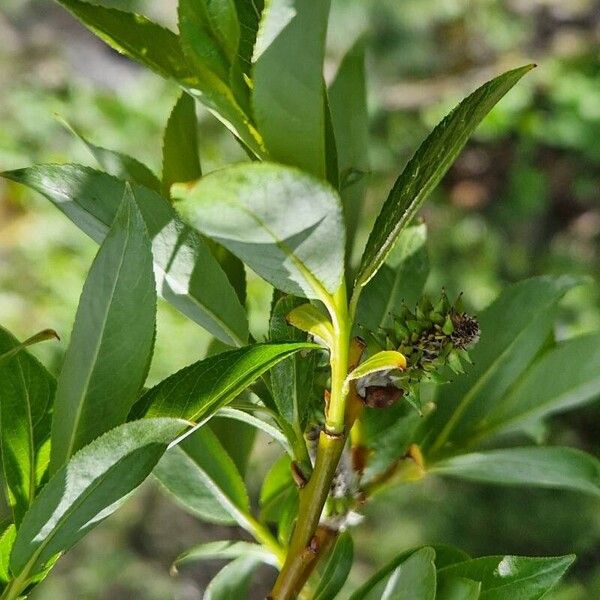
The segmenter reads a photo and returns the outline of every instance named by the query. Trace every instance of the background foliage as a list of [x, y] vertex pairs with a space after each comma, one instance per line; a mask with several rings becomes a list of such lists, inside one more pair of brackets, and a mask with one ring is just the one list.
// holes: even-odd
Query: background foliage
[[[597, 55], [600, 6], [591, 0], [552, 1], [446, 0], [337, 0], [331, 20], [329, 66], [332, 72], [352, 37], [368, 25], [371, 132], [370, 224], [396, 174], [426, 133], [457, 100], [495, 72], [533, 60], [540, 65], [490, 115], [423, 212], [428, 225], [431, 272], [426, 287], [436, 294], [444, 284], [452, 295], [463, 290], [468, 304], [478, 310], [489, 304], [506, 283], [537, 274], [577, 273], [589, 278], [587, 283], [566, 295], [557, 334], [562, 339], [599, 328], [600, 135], [600, 60]], [[54, 117], [63, 116], [99, 144], [126, 152], [155, 168], [160, 164], [160, 135], [178, 90], [105, 48], [61, 9], [47, 1], [7, 1], [0, 12], [0, 119], [0, 164], [3, 170], [38, 162], [70, 160], [94, 165], [91, 155]], [[600, 520], [595, 500], [570, 492], [486, 487], [430, 478], [422, 486], [391, 490], [369, 507], [365, 522], [356, 532], [357, 563], [350, 581], [357, 581], [405, 547], [428, 542], [456, 543], [474, 555], [504, 553], [554, 555], [576, 552], [579, 558], [553, 599], [578, 600], [600, 596]], [[173, 557], [199, 540], [224, 537], [221, 528], [201, 525], [166, 502], [150, 481], [143, 492], [69, 554], [32, 597], [48, 600], [55, 598], [195, 598], [213, 573], [202, 566], [184, 567], [175, 579], [166, 575]], [[32, 351], [56, 369], [61, 363], [83, 279], [95, 251], [93, 244], [44, 200], [18, 186], [0, 180], [0, 314], [5, 325], [19, 334], [50, 326], [62, 335], [64, 343], [38, 346]], [[209, 338], [161, 300], [158, 311], [158, 337], [150, 384], [205, 354]], [[599, 454], [598, 404], [551, 420], [545, 435], [552, 443], [571, 445]], [[201, 111], [200, 142], [205, 173], [241, 156], [241, 151], [216, 121]], [[267, 330], [269, 289], [257, 278], [249, 280], [252, 334], [259, 339]], [[172, 25], [174, 8], [170, 2], [106, 0], [102, 4], [139, 10]], [[251, 459], [249, 488], [257, 487], [271, 453], [263, 443]]]

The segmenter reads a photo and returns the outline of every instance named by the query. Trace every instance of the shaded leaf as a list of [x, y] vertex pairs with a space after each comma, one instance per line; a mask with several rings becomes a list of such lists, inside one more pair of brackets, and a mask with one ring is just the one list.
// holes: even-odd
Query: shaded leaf
[[356, 278], [356, 286], [364, 286], [378, 270], [391, 250], [400, 232], [410, 223], [429, 194], [438, 183], [457, 157], [477, 126], [494, 106], [534, 65], [529, 65], [507, 72], [486, 83], [465, 99], [450, 113], [436, 127], [421, 145], [395, 183], [374, 225], [366, 246]]
[[353, 542], [350, 532], [346, 531], [340, 534], [328, 559], [324, 570], [320, 578], [320, 581], [314, 595], [314, 600], [334, 600], [346, 581], [351, 569], [353, 560]]
[[223, 82], [228, 83], [231, 66], [237, 53], [240, 31], [234, 0], [179, 0], [178, 6], [179, 26], [182, 47], [191, 64], [209, 70], [220, 78]]
[[[50, 416], [57, 382], [39, 362], [26, 351], [22, 351], [0, 364], [0, 441], [2, 469], [2, 483], [4, 493], [12, 512], [13, 522], [18, 526], [34, 498], [42, 475], [46, 470], [48, 462], [48, 453], [43, 451], [43, 445], [49, 441], [51, 423]], [[19, 342], [6, 330], [0, 327], [0, 354], [19, 347]]]
[[168, 450], [155, 468], [153, 473], [161, 483], [187, 511], [208, 522], [230, 524], [246, 524], [249, 507], [249, 501], [244, 482], [234, 463], [212, 431], [204, 426], [189, 436], [178, 445]]
[[[270, 423], [247, 412], [233, 408], [226, 407], [219, 410], [214, 418], [210, 421], [210, 427], [214, 430], [215, 422], [222, 422], [222, 430], [230, 428], [233, 422], [240, 422], [245, 424], [255, 430], [259, 430], [269, 435], [272, 439], [276, 441], [288, 452], [290, 451], [288, 440], [282, 432], [275, 426]], [[235, 438], [231, 441], [234, 446]]]
[[159, 383], [144, 394], [132, 412], [133, 416], [173, 416], [195, 421], [208, 418], [232, 400], [262, 374], [283, 359], [300, 350], [314, 348], [315, 345], [304, 343], [275, 343], [273, 344], [257, 344], [219, 354], [197, 362], [181, 370]]
[[576, 557], [572, 555], [562, 557], [542, 558], [535, 558], [512, 556], [496, 556], [479, 558], [449, 566], [438, 571], [438, 576], [442, 584], [448, 578], [460, 577], [482, 582], [480, 600], [540, 600], [558, 581]]
[[553, 413], [573, 409], [600, 396], [600, 334], [595, 333], [570, 339], [559, 343], [540, 357], [528, 370], [521, 380], [502, 401], [491, 410], [477, 435], [488, 435], [493, 432], [519, 428]]
[[452, 383], [443, 386], [440, 390], [443, 395], [443, 400], [425, 424], [422, 431], [428, 435], [423, 441], [426, 453], [433, 457], [457, 445], [471, 434], [487, 416], [491, 407], [499, 407], [506, 398], [509, 389], [526, 369], [547, 341], [552, 331], [556, 305], [565, 293], [577, 283], [574, 279], [566, 278], [537, 277], [512, 285], [505, 289], [495, 301], [478, 316], [482, 336], [477, 344], [469, 353], [474, 364]]
[[53, 474], [79, 449], [103, 433], [124, 422], [143, 385], [148, 371], [154, 343], [156, 315], [156, 296], [149, 240], [142, 217], [130, 189], [126, 189], [122, 204], [111, 228], [106, 236], [87, 276], [79, 304], [69, 345], [58, 380], [54, 407], [50, 469]]
[[[157, 194], [141, 186], [132, 185], [133, 193], [151, 239], [157, 287], [162, 297], [191, 319], [199, 324], [220, 340], [231, 345], [244, 345], [248, 340], [248, 326], [245, 312], [225, 274], [199, 235], [180, 220], [171, 205]], [[39, 165], [34, 167], [2, 173], [4, 177], [28, 186], [48, 198], [72, 221], [96, 242], [101, 243], [114, 219], [125, 190], [126, 183], [108, 175], [79, 165]]]
[[573, 489], [600, 497], [600, 462], [591, 455], [572, 448], [548, 447], [528, 447], [486, 451], [456, 456], [442, 461], [432, 466], [429, 471], [437, 474], [488, 483]]
[[393, 322], [392, 316], [399, 314], [403, 302], [410, 307], [415, 307], [422, 294], [429, 270], [429, 263], [426, 245], [427, 230], [425, 224], [420, 224], [408, 227], [400, 233], [394, 247], [377, 273], [364, 288], [359, 301], [356, 322], [368, 330], [376, 332], [379, 328], [392, 326]]
[[252, 575], [262, 560], [254, 556], [246, 556], [235, 560], [221, 570], [213, 579], [209, 584], [204, 593], [203, 600], [232, 600], [236, 599], [247, 598]]
[[[217, 437], [226, 451], [231, 457], [243, 477], [245, 475], [248, 464], [255, 442], [258, 425], [250, 424], [250, 420], [256, 418], [245, 412], [226, 408], [219, 410], [206, 426], [210, 428]], [[235, 416], [232, 416], [228, 411], [234, 412]], [[262, 426], [263, 421], [256, 419]], [[273, 428], [277, 433], [279, 431]]]
[[238, 58], [241, 69], [246, 75], [250, 75], [253, 51], [259, 26], [260, 17], [264, 8], [264, 0], [234, 0], [236, 7], [240, 24], [240, 35], [238, 51]]
[[265, 279], [284, 292], [314, 298], [327, 299], [340, 285], [343, 271], [344, 233], [339, 199], [335, 191], [326, 184], [296, 170], [279, 165], [254, 163], [237, 165], [210, 174], [191, 186], [174, 186], [173, 195], [181, 201], [178, 205], [193, 225], [205, 234], [227, 248]]
[[351, 258], [352, 244], [361, 214], [368, 178], [369, 166], [368, 149], [369, 145], [367, 99], [365, 69], [365, 39], [361, 37], [351, 47], [344, 56], [333, 81], [330, 86], [328, 96], [337, 149], [338, 164], [340, 175], [340, 191], [346, 224], [347, 236], [347, 260]]
[[170, 114], [163, 137], [162, 156], [162, 192], [165, 197], [170, 197], [170, 188], [174, 183], [191, 181], [198, 179], [201, 175], [197, 130], [197, 124], [194, 100], [185, 91], [179, 97]]
[[350, 595], [349, 600], [381, 600], [381, 594], [383, 590], [384, 583], [391, 574], [409, 558], [420, 550], [411, 549], [398, 555], [381, 568], [371, 577]]
[[443, 583], [438, 590], [436, 600], [477, 600], [480, 598], [481, 586], [481, 582], [470, 579], [459, 577], [448, 577], [443, 580]]
[[325, 50], [325, 42], [330, 1], [326, 0], [316, 3], [309, 0], [270, 0], [263, 11], [253, 56], [253, 104], [256, 121], [270, 155], [275, 161], [298, 167], [322, 179], [326, 177], [325, 99], [322, 73]]
[[154, 191], [160, 192], [161, 186], [160, 181], [150, 168], [136, 159], [125, 154], [98, 146], [90, 141], [69, 123], [61, 119], [66, 128], [85, 144], [98, 163], [107, 173], [125, 181], [142, 185]]
[[264, 547], [254, 543], [239, 541], [228, 541], [218, 541], [201, 544], [190, 549], [178, 556], [174, 564], [175, 567], [194, 562], [208, 560], [221, 560], [225, 559], [229, 560], [238, 558], [251, 556], [256, 558], [267, 564], [275, 566], [277, 564], [273, 557]]
[[169, 444], [186, 426], [185, 422], [173, 419], [149, 419], [124, 424], [108, 432], [81, 450], [65, 465], [59, 469], [45, 486], [26, 514], [17, 535], [10, 560], [11, 571], [17, 576], [25, 569], [32, 575], [41, 569], [53, 556], [68, 549], [120, 506], [125, 498], [144, 481]]
[[[274, 400], [279, 412], [288, 423], [298, 426], [300, 432], [311, 398], [315, 366], [316, 353], [312, 352], [307, 356], [295, 355], [275, 365], [271, 372], [271, 386]], [[305, 333], [287, 323], [286, 319], [292, 309], [304, 303], [302, 299], [292, 296], [283, 296], [274, 304], [271, 314], [269, 326], [269, 339], [276, 341], [293, 341], [306, 342], [308, 337]]]
[[395, 569], [390, 576], [380, 600], [411, 600], [417, 598], [421, 600], [435, 600], [436, 594], [436, 569], [434, 564], [435, 554], [434, 548], [426, 547], [415, 552]]

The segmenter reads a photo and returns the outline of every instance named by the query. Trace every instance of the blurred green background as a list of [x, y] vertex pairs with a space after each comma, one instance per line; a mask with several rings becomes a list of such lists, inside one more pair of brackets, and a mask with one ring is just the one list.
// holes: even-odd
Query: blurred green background
[[[600, 328], [600, 1], [581, 0], [333, 0], [327, 75], [332, 76], [344, 50], [363, 32], [368, 32], [372, 173], [361, 235], [363, 239], [394, 179], [426, 133], [453, 104], [480, 83], [503, 70], [532, 61], [539, 65], [489, 116], [422, 213], [429, 227], [432, 271], [427, 287], [463, 293], [475, 312], [489, 303], [506, 283], [537, 274], [577, 273], [586, 281], [566, 298], [556, 332], [561, 338]], [[57, 115], [66, 118], [98, 144], [128, 153], [160, 171], [161, 133], [178, 90], [106, 48], [51, 0], [2, 0], [0, 11], [0, 170], [41, 162], [77, 162], [94, 165], [86, 149], [57, 121]], [[413, 487], [393, 488], [367, 509], [365, 521], [357, 528], [358, 561], [351, 578], [356, 582], [400, 550], [420, 543], [451, 542], [475, 555], [507, 553], [538, 555], [578, 553], [578, 561], [552, 600], [591, 600], [600, 597], [600, 512], [598, 502], [569, 492], [483, 487], [431, 479]], [[84, 600], [184, 600], [197, 598], [219, 564], [186, 569], [170, 577], [169, 564], [178, 553], [201, 540], [224, 537], [221, 529], [199, 523], [172, 505], [150, 481], [127, 505], [66, 556], [33, 596], [37, 600], [71, 599]], [[38, 346], [33, 351], [56, 372], [66, 347], [84, 277], [96, 247], [43, 198], [0, 179], [0, 322], [22, 338], [46, 326], [59, 331], [63, 342]], [[150, 376], [153, 382], [204, 355], [209, 337], [165, 304], [160, 302], [157, 348]], [[551, 419], [544, 434], [549, 441], [580, 447], [598, 455], [600, 444], [600, 411], [597, 405]], [[216, 121], [199, 108], [201, 154], [205, 172], [243, 158], [242, 152]], [[142, 12], [172, 27], [175, 13], [174, 0], [104, 0], [99, 3]], [[252, 275], [248, 286], [252, 331], [257, 338], [264, 336], [270, 289]], [[248, 486], [254, 491], [275, 451], [260, 439], [252, 458]], [[258, 576], [253, 597], [262, 598], [273, 574], [266, 570]]]

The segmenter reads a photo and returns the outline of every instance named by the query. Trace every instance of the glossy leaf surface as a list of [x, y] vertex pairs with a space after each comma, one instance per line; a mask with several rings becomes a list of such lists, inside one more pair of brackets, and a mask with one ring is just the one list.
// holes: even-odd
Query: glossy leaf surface
[[146, 392], [131, 413], [135, 416], [145, 416], [149, 417], [164, 416], [183, 418], [192, 421], [199, 421], [209, 417], [232, 400], [262, 374], [280, 361], [301, 350], [315, 348], [313, 344], [301, 343], [276, 343], [272, 344], [257, 344], [219, 354], [197, 362], [175, 373]]
[[[248, 326], [245, 311], [225, 274], [198, 233], [184, 224], [167, 201], [147, 188], [132, 184], [133, 193], [151, 239], [157, 288], [162, 297], [187, 316], [224, 342], [233, 346], [246, 344], [248, 335]], [[39, 165], [34, 167], [2, 173], [4, 177], [26, 185], [48, 198], [73, 222], [96, 242], [101, 243], [114, 219], [125, 190], [125, 182], [98, 171], [77, 165]]]
[[455, 456], [432, 466], [431, 472], [454, 477], [486, 483], [572, 489], [600, 497], [600, 462], [591, 455], [572, 448], [550, 447], [528, 447], [486, 451]]
[[[48, 464], [48, 453], [43, 451], [44, 443], [49, 441], [51, 422], [51, 413], [56, 385], [55, 380], [41, 364], [26, 351], [22, 351], [0, 364], [0, 440], [2, 471], [2, 482], [5, 496], [10, 506], [14, 523], [18, 525], [34, 499], [39, 481]], [[18, 340], [6, 330], [0, 327], [0, 355], [20, 346]]]
[[438, 578], [443, 582], [449, 577], [460, 577], [482, 582], [480, 600], [540, 600], [558, 581], [576, 557], [571, 556], [544, 558], [535, 558], [512, 556], [498, 556], [479, 558], [449, 566], [438, 571]]
[[344, 260], [344, 232], [339, 198], [332, 188], [308, 175], [284, 166], [266, 163], [236, 165], [210, 174], [191, 186], [174, 186], [172, 195], [179, 200], [178, 207], [189, 221], [202, 232], [227, 248], [266, 280], [284, 292], [312, 298], [322, 298], [335, 292], [341, 283]]
[[495, 105], [534, 65], [529, 65], [507, 72], [486, 83], [465, 99], [443, 120], [436, 127], [421, 145], [396, 181], [374, 225], [366, 246], [356, 279], [356, 285], [364, 286], [378, 270], [391, 250], [400, 232], [410, 223], [429, 194], [436, 186], [455, 160], [477, 126]]
[[81, 450], [65, 465], [56, 472], [40, 493], [25, 516], [17, 535], [10, 561], [11, 571], [17, 576], [25, 567], [32, 575], [40, 570], [46, 562], [58, 553], [67, 550], [99, 523], [117, 509], [128, 495], [145, 480], [171, 441], [186, 428], [186, 422], [173, 419], [149, 419], [124, 424], [103, 435]]

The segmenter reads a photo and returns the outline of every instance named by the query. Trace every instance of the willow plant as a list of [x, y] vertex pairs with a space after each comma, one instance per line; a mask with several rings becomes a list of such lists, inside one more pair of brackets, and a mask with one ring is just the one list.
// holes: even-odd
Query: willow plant
[[[0, 539], [1, 600], [24, 599], [68, 549], [117, 508], [151, 473], [182, 507], [204, 521], [239, 525], [255, 539], [254, 543], [226, 540], [201, 543], [175, 559], [174, 567], [217, 557], [231, 561], [211, 582], [205, 598], [246, 598], [250, 579], [260, 562], [277, 568], [271, 600], [339, 598], [353, 562], [352, 530], [360, 524], [362, 507], [383, 488], [439, 475], [489, 483], [567, 488], [600, 497], [598, 461], [574, 448], [507, 445], [548, 415], [593, 400], [600, 390], [600, 335], [594, 334], [558, 342], [552, 334], [557, 305], [575, 279], [539, 277], [511, 286], [477, 317], [442, 291], [429, 297], [422, 294], [427, 274], [426, 227], [414, 217], [487, 113], [533, 66], [527, 65], [499, 75], [465, 98], [425, 139], [394, 184], [362, 250], [356, 243], [369, 171], [363, 39], [351, 47], [329, 85], [322, 77], [329, 1], [297, 0], [180, 0], [178, 34], [138, 15], [77, 0], [59, 2], [113, 48], [144, 65], [183, 89], [165, 127], [161, 178], [133, 158], [99, 146], [77, 133], [104, 171], [73, 164], [39, 165], [3, 173], [4, 177], [41, 193], [100, 246], [85, 282], [63, 366], [56, 379], [25, 347], [54, 336], [47, 330], [21, 343], [6, 330], [0, 330], [0, 427], [4, 489], [8, 506]], [[429, 546], [405, 551], [351, 593], [351, 599], [472, 600], [539, 599], [560, 579], [574, 557], [527, 558], [501, 555], [474, 559], [454, 547]], [[145, 387], [155, 339], [157, 294], [214, 337], [208, 355], [150, 388]], [[196, 99], [230, 130], [249, 160], [203, 175], [197, 138]], [[274, 288], [268, 339], [257, 343], [248, 330], [245, 264]], [[278, 442], [282, 452], [264, 479], [256, 513], [243, 480], [256, 429]]]

